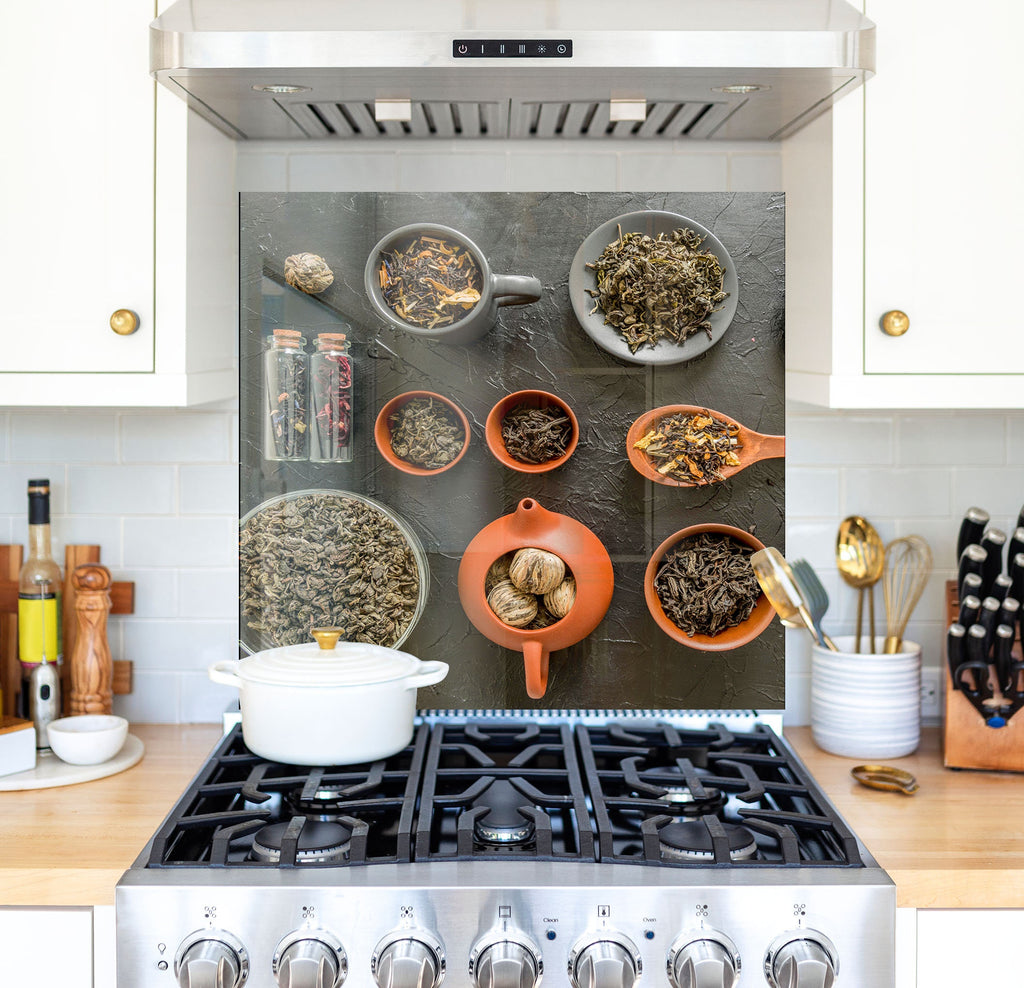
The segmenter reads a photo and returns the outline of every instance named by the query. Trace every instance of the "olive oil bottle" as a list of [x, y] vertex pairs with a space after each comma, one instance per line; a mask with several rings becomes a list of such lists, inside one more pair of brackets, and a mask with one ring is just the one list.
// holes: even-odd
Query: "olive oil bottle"
[[44, 662], [56, 665], [62, 662], [61, 609], [62, 582], [60, 569], [52, 555], [50, 523], [50, 487], [48, 478], [28, 481], [28, 555], [19, 573], [18, 620], [19, 654], [22, 676], [22, 690], [19, 707], [22, 716], [29, 716], [30, 680], [33, 669]]

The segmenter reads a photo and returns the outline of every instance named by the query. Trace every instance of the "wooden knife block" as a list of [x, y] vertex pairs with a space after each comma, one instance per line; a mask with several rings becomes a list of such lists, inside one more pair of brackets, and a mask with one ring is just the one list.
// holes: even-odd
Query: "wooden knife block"
[[[1024, 707], [1020, 710], [1001, 728], [990, 728], [967, 697], [962, 692], [953, 689], [947, 656], [943, 654], [942, 666], [946, 685], [943, 729], [944, 737], [944, 765], [948, 768], [962, 768], [1024, 772]], [[947, 627], [956, 621], [959, 610], [956, 581], [947, 581], [946, 596]], [[1013, 653], [1015, 658], [1021, 659], [1021, 642], [1018, 634]]]
[[[17, 594], [18, 575], [23, 561], [23, 547], [19, 545], [0, 545], [0, 687], [3, 699], [0, 715], [13, 715], [21, 680], [21, 671], [18, 659]], [[62, 694], [66, 716], [70, 690], [67, 678], [70, 669], [68, 659], [72, 653], [77, 626], [75, 607], [75, 592], [69, 576], [80, 564], [100, 562], [100, 547], [95, 545], [68, 545], [65, 550], [64, 583], [62, 608], [63, 652], [65, 659], [62, 668]], [[134, 582], [114, 582], [110, 587], [111, 614], [131, 614], [134, 609]], [[130, 693], [132, 665], [127, 659], [113, 662], [113, 693], [117, 695]]]

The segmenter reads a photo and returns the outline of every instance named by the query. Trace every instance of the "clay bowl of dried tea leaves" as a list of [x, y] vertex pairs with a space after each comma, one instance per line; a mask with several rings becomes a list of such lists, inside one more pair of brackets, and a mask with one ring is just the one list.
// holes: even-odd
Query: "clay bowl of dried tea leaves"
[[570, 303], [583, 330], [600, 348], [627, 362], [646, 365], [669, 365], [688, 361], [706, 352], [723, 337], [737, 311], [739, 283], [734, 263], [721, 241], [697, 221], [669, 211], [643, 210], [611, 218], [586, 237], [573, 259], [569, 276]]
[[748, 644], [761, 634], [771, 623], [775, 611], [761, 590], [749, 561], [750, 556], [764, 547], [758, 539], [744, 530], [725, 524], [700, 524], [685, 528], [669, 536], [653, 553], [645, 572], [644, 591], [647, 606], [658, 627], [673, 640], [687, 647], [704, 651], [727, 651]]
[[495, 404], [488, 415], [485, 424], [485, 436], [489, 449], [499, 462], [510, 469], [524, 473], [540, 473], [549, 471], [561, 466], [573, 455], [579, 440], [579, 423], [570, 406], [557, 396], [541, 390], [524, 390], [507, 395]]
[[427, 391], [410, 391], [396, 396], [382, 407], [375, 421], [374, 439], [381, 456], [396, 469], [417, 476], [432, 476], [450, 469], [464, 456], [469, 443], [470, 427], [466, 415], [453, 401], [441, 395]]
[[656, 408], [638, 417], [629, 428], [626, 439], [627, 454], [632, 467], [645, 478], [662, 485], [683, 487], [702, 486], [725, 481], [752, 464], [765, 459], [783, 458], [785, 454], [785, 436], [759, 434], [720, 412], [700, 406], [676, 404]]
[[251, 651], [308, 642], [313, 627], [342, 627], [341, 639], [397, 648], [407, 639], [425, 609], [429, 586], [429, 567], [423, 547], [413, 529], [389, 508], [366, 496], [342, 490], [308, 489], [270, 498], [244, 515], [239, 526], [240, 640]]

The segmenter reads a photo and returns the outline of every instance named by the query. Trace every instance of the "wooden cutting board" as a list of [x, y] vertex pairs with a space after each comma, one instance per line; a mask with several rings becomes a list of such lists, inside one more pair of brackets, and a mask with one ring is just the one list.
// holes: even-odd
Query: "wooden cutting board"
[[124, 746], [117, 755], [105, 762], [94, 765], [74, 765], [64, 762], [51, 752], [38, 753], [35, 768], [22, 772], [0, 777], [0, 792], [50, 788], [87, 782], [117, 774], [133, 766], [143, 758], [144, 746], [141, 740], [129, 733]]

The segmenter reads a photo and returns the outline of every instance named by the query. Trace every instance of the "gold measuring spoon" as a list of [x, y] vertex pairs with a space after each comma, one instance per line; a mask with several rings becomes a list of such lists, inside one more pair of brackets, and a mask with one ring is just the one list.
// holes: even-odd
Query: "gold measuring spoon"
[[840, 523], [836, 545], [836, 559], [838, 571], [846, 583], [859, 591], [857, 610], [856, 634], [854, 651], [859, 653], [863, 622], [863, 604], [866, 591], [869, 605], [869, 652], [875, 653], [875, 628], [873, 587], [883, 575], [885, 551], [882, 540], [874, 526], [861, 516], [849, 516]]
[[860, 765], [851, 769], [851, 774], [858, 782], [868, 787], [888, 791], [897, 791], [907, 795], [913, 795], [920, 787], [915, 777], [910, 773], [894, 767], [881, 765]]
[[771, 546], [750, 555], [750, 562], [762, 590], [784, 624], [789, 627], [806, 627], [817, 645], [836, 651], [836, 646], [829, 640], [823, 641], [814, 625], [804, 596], [793, 577], [791, 569], [779, 550]]

